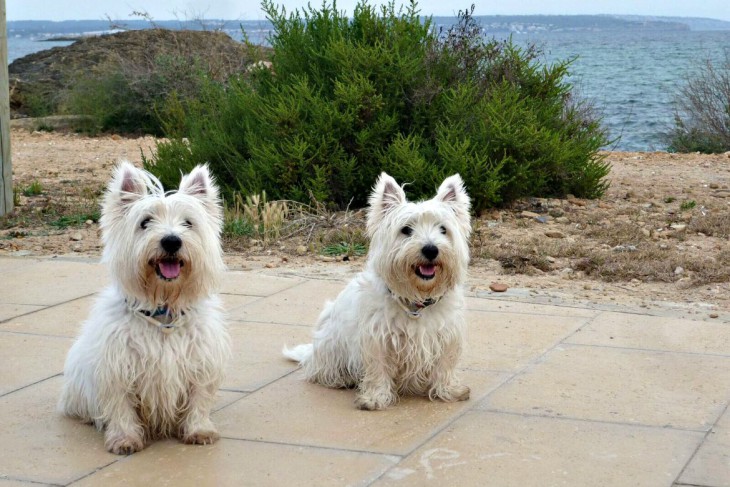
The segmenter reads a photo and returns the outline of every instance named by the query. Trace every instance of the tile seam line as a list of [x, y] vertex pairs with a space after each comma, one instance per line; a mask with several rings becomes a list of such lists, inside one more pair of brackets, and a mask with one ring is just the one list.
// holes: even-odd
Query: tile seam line
[[22, 386], [13, 390], [0, 394], [0, 400], [10, 395], [23, 390], [44, 382], [63, 375], [61, 372], [55, 374], [36, 381]]
[[505, 378], [479, 398], [474, 401], [474, 404], [466, 408], [441, 427], [436, 429], [422, 441], [417, 444], [406, 452], [399, 460], [399, 461], [389, 467], [365, 485], [370, 486], [384, 477], [394, 468], [396, 468], [400, 465], [402, 461], [408, 458], [416, 451], [440, 434], [457, 421], [469, 413], [475, 410], [478, 404], [482, 401], [495, 390], [503, 385], [510, 377], [508, 374]]
[[606, 349], [631, 351], [642, 352], [651, 352], [665, 354], [675, 354], [682, 355], [701, 356], [725, 358], [730, 358], [730, 354], [709, 353], [699, 352], [693, 352], [677, 350], [668, 350], [634, 347], [618, 346], [595, 344], [589, 344], [566, 341], [562, 344], [573, 347], [585, 347]]
[[652, 430], [673, 431], [693, 433], [698, 433], [704, 435], [713, 427], [708, 425], [708, 429], [700, 429], [677, 427], [669, 427], [658, 425], [653, 425], [642, 423], [635, 423], [584, 418], [569, 416], [558, 416], [542, 414], [537, 414], [511, 411], [495, 408], [488, 408], [486, 409], [474, 409], [473, 413], [482, 413], [501, 414], [525, 418], [537, 418], [564, 421], [571, 421], [585, 423], [593, 423], [616, 426], [624, 426], [648, 429]]
[[31, 479], [20, 476], [6, 475], [7, 476], [0, 477], [0, 479], [5, 480], [15, 481], [32, 485], [39, 485], [53, 487], [62, 487], [67, 484], [52, 482], [45, 482]]
[[[568, 334], [559, 340], [551, 347], [527, 363], [521, 368], [511, 375], [507, 374], [503, 380], [477, 400], [474, 405], [467, 408], [450, 421], [439, 428], [407, 453], [404, 458], [408, 458], [414, 451], [426, 444], [461, 418], [471, 411], [475, 411], [479, 404], [485, 401], [490, 395], [510, 382], [523, 373], [534, 364], [539, 362], [544, 356], [559, 346], [568, 338], [590, 324], [600, 316], [604, 311], [600, 311], [591, 317], [585, 317], [584, 323]], [[398, 463], [385, 470], [382, 474], [375, 478], [368, 486], [378, 481], [401, 462]]]
[[363, 454], [381, 457], [386, 457], [397, 458], [400, 462], [404, 457], [404, 455], [396, 453], [380, 452], [347, 448], [342, 448], [327, 446], [304, 443], [295, 443], [283, 441], [278, 441], [259, 439], [239, 438], [221, 435], [221, 438], [232, 441], [255, 443], [282, 446], [286, 446], [298, 448], [310, 448], [320, 450]]
[[[601, 313], [606, 312], [663, 318], [668, 317], [664, 313], [669, 313], [673, 316], [677, 313], [689, 311], [687, 309], [681, 308], [675, 309], [659, 310], [654, 313], [637, 310], [633, 308], [607, 303], [603, 304], [594, 302], [588, 302], [584, 305], [570, 304], [564, 304], [549, 302], [543, 302], [535, 300], [525, 300], [521, 298], [480, 297], [475, 295], [467, 294], [466, 297], [487, 301], [492, 301], [509, 303], [526, 304], [540, 306], [548, 306], [561, 308], [589, 310]], [[705, 322], [705, 320], [698, 320], [688, 319], [688, 321], [699, 322]], [[687, 318], [678, 318], [682, 320]], [[590, 307], [595, 305], [595, 308]]]
[[0, 330], [0, 334], [5, 335], [16, 335], [27, 336], [40, 337], [51, 338], [66, 339], [73, 340], [76, 336], [57, 335], [44, 333], [38, 333], [22, 331], [10, 330]]
[[679, 482], [679, 480], [682, 476], [690, 464], [695, 458], [700, 449], [705, 443], [710, 434], [716, 427], [721, 418], [727, 413], [730, 408], [730, 402], [726, 402], [725, 406], [721, 412], [713, 423], [707, 430], [705, 434], [696, 447], [674, 480], [672, 484], [673, 485]]
[[64, 485], [67, 487], [77, 483], [99, 472], [104, 470], [109, 467], [120, 462], [126, 461], [132, 455], [124, 455], [117, 458], [106, 464], [96, 468], [73, 480]]
[[59, 306], [90, 297], [95, 295], [97, 293], [94, 292], [64, 301], [53, 304], [40, 304], [18, 303], [2, 303], [5, 304], [16, 305], [39, 306], [42, 308], [8, 318], [0, 321], [0, 325], [11, 321], [15, 319], [46, 310], [54, 307]]

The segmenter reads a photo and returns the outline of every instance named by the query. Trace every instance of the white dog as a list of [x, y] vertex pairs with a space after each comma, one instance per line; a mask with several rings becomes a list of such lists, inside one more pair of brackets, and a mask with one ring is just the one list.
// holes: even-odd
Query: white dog
[[154, 176], [123, 162], [117, 169], [104, 199], [101, 221], [104, 249], [103, 259], [111, 269], [113, 283], [98, 298], [67, 358], [64, 371], [65, 384], [59, 404], [61, 412], [105, 429], [105, 447], [115, 454], [128, 454], [141, 450], [152, 438], [178, 436], [186, 443], [211, 444], [220, 437], [209, 417], [229, 353], [229, 340], [218, 297], [214, 294], [224, 269], [220, 239], [222, 213], [216, 188], [206, 166], [199, 166], [182, 178], [178, 191], [167, 194]]
[[450, 176], [441, 185], [434, 199], [418, 203], [408, 202], [402, 189], [391, 176], [382, 173], [370, 197], [367, 230], [372, 242], [365, 270], [353, 279], [334, 301], [327, 303], [319, 319], [312, 343], [284, 349], [284, 355], [302, 364], [307, 380], [334, 388], [358, 386], [356, 407], [368, 410], [383, 409], [397, 402], [399, 394], [426, 395], [433, 400], [456, 401], [469, 399], [470, 389], [458, 382], [454, 372], [464, 344], [463, 289], [468, 263], [468, 238], [471, 232], [469, 199], [459, 175]]

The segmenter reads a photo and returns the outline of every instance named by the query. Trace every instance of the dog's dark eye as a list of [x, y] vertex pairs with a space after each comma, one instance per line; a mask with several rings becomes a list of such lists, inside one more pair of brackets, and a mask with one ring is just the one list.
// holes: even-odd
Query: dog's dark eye
[[193, 226], [191, 221], [186, 219], [183, 223], [183, 227], [184, 226], [188, 228], [192, 228], [192, 226]]
[[150, 216], [149, 218], [145, 218], [140, 224], [140, 228], [144, 230], [145, 229], [146, 229], [151, 220]]
[[440, 232], [445, 235], [447, 234], [447, 231], [445, 227], [444, 226], [440, 226]]
[[413, 232], [413, 230], [412, 228], [408, 226], [404, 226], [401, 230], [401, 233], [407, 236], [411, 236]]

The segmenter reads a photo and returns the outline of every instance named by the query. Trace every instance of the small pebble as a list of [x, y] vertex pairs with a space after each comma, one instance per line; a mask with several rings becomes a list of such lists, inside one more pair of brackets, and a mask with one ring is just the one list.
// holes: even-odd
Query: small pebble
[[709, 317], [714, 319], [719, 317], [720, 316], [716, 313], [711, 313], [709, 316]]
[[508, 286], [506, 284], [500, 283], [491, 283], [489, 287], [491, 291], [496, 292], [504, 292], [508, 290]]

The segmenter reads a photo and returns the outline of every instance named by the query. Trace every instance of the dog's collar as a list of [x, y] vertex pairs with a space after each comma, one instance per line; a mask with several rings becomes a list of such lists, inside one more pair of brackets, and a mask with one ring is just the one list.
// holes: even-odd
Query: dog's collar
[[431, 297], [422, 301], [412, 301], [400, 296], [398, 296], [389, 289], [388, 290], [393, 298], [406, 312], [409, 317], [413, 319], [417, 319], [421, 317], [421, 313], [424, 309], [437, 303], [441, 300], [443, 296], [440, 296], [436, 298]]
[[124, 299], [128, 307], [134, 314], [160, 329], [164, 333], [169, 334], [182, 327], [186, 324], [185, 312], [181, 310], [179, 313], [175, 314], [165, 305], [158, 307], [153, 311], [142, 309], [137, 305], [132, 304], [130, 300]]

